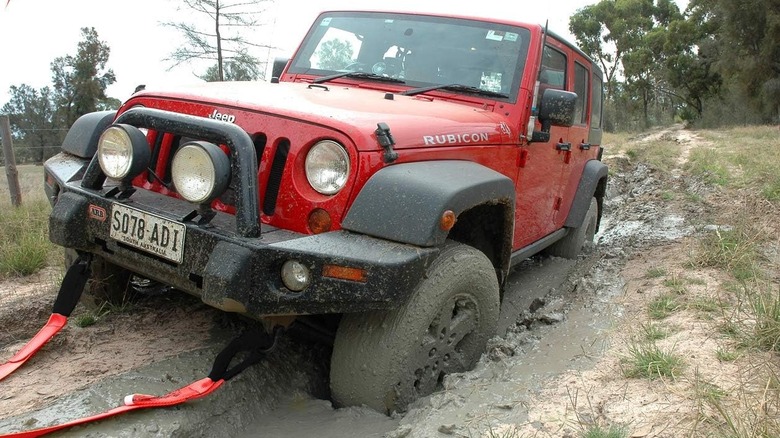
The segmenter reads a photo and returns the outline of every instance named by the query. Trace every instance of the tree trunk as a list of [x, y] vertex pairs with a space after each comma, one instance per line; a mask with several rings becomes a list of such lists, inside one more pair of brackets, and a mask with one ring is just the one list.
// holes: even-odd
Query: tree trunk
[[219, 0], [216, 0], [215, 5], [215, 28], [217, 48], [217, 61], [218, 77], [219, 81], [224, 81], [223, 62], [221, 42], [220, 27], [219, 21], [220, 17], [220, 7]]

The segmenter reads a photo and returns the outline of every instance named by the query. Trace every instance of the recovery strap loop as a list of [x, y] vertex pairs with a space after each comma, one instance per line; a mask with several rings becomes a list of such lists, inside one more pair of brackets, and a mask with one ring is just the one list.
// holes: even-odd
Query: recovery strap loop
[[[283, 331], [282, 327], [276, 327], [270, 337], [261, 329], [248, 330], [234, 340], [217, 355], [209, 376], [162, 396], [156, 396], [141, 394], [134, 394], [126, 396], [123, 401], [123, 405], [98, 414], [74, 420], [61, 424], [32, 430], [0, 435], [0, 438], [34, 438], [71, 427], [100, 420], [127, 412], [140, 409], [172, 406], [203, 397], [215, 391], [226, 381], [234, 377], [249, 366], [259, 361], [267, 354], [274, 350]], [[235, 357], [239, 352], [246, 352], [247, 356], [240, 362], [232, 368], [228, 368]]]
[[81, 254], [69, 268], [64, 277], [53, 308], [53, 312], [45, 326], [17, 353], [7, 362], [0, 366], [0, 381], [7, 377], [20, 367], [38, 351], [67, 324], [67, 317], [71, 314], [79, 300], [88, 279], [90, 271], [90, 256]]
[[125, 404], [99, 414], [74, 420], [66, 423], [33, 430], [0, 435], [0, 438], [34, 438], [71, 427], [100, 420], [130, 411], [147, 408], [172, 406], [203, 397], [216, 390], [225, 381], [221, 380], [215, 382], [208, 378], [204, 378], [191, 384], [159, 397], [136, 394], [126, 397]]

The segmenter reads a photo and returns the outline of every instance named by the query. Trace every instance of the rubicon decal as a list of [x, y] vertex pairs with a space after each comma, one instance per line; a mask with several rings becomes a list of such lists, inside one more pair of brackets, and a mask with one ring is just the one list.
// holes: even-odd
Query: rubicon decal
[[236, 118], [235, 115], [230, 114], [226, 113], [221, 113], [216, 109], [206, 117], [217, 120], [224, 121], [230, 123], [234, 123]]
[[489, 133], [485, 132], [481, 132], [477, 133], [456, 134], [434, 135], [429, 135], [423, 136], [424, 145], [462, 144], [467, 143], [480, 143], [489, 141]]
[[88, 208], [88, 215], [90, 219], [94, 219], [103, 222], [107, 219], [107, 213], [105, 209], [101, 207], [96, 205], [90, 204]]

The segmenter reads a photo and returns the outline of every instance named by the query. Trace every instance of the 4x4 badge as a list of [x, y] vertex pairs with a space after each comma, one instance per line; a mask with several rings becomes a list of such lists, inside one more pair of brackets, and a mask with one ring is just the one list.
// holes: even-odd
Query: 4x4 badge
[[90, 204], [88, 208], [88, 214], [90, 219], [94, 219], [103, 222], [107, 219], [107, 214], [105, 209], [96, 205]]

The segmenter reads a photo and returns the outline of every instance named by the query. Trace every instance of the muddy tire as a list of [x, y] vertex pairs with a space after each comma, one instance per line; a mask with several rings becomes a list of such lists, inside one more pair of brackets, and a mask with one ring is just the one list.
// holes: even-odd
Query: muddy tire
[[[107, 261], [100, 257], [96, 256], [92, 259], [90, 279], [87, 282], [81, 297], [81, 303], [86, 307], [90, 309], [97, 309], [104, 305], [120, 306], [128, 302], [130, 298], [131, 289], [129, 287], [131, 272]], [[65, 249], [65, 258], [66, 270], [76, 260], [77, 254], [74, 250]]]
[[576, 259], [581, 252], [592, 249], [598, 218], [598, 204], [596, 198], [592, 198], [589, 208], [580, 227], [572, 230], [566, 236], [549, 247], [544, 252], [545, 254], [569, 259]]
[[330, 383], [333, 399], [340, 406], [365, 405], [385, 414], [405, 410], [409, 403], [440, 388], [445, 374], [469, 370], [474, 367], [485, 349], [487, 340], [495, 334], [499, 313], [499, 286], [493, 265], [483, 253], [469, 246], [453, 242], [448, 244], [429, 268], [425, 276], [405, 304], [395, 310], [348, 314], [343, 317], [336, 334], [331, 362]]

